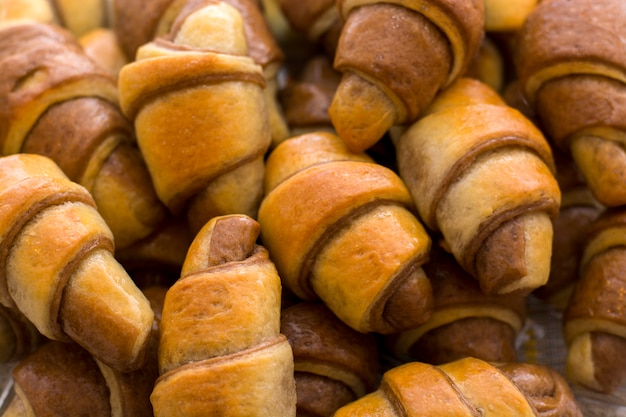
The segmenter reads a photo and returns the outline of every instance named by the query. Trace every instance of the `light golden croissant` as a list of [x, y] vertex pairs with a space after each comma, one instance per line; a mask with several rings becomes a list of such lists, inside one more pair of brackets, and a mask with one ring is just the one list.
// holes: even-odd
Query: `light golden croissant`
[[87, 55], [105, 69], [116, 79], [122, 67], [129, 62], [123, 51], [115, 33], [111, 28], [98, 27], [89, 31], [77, 39]]
[[29, 20], [57, 25], [66, 29], [78, 38], [98, 28], [105, 28], [112, 25], [114, 0], [66, 0], [62, 1], [48, 0], [1, 0], [0, 5], [0, 22], [23, 20]]
[[147, 164], [158, 196], [175, 215], [186, 214], [195, 233], [211, 218], [220, 215], [236, 213], [255, 217], [262, 195], [262, 181], [264, 173], [264, 156], [271, 143], [268, 114], [263, 90], [265, 83], [262, 68], [247, 55], [248, 47], [244, 33], [244, 21], [239, 11], [225, 2], [210, 2], [204, 7], [182, 17], [168, 38], [160, 38], [141, 47], [138, 52], [137, 59], [122, 68], [119, 80], [121, 106], [124, 112], [134, 123], [138, 143]]
[[164, 302], [161, 321], [158, 360], [160, 373], [151, 396], [155, 417], [188, 416], [240, 416], [251, 415], [285, 417], [296, 415], [296, 396], [293, 354], [287, 338], [280, 333], [280, 314], [281, 284], [280, 279], [266, 249], [256, 243], [260, 229], [259, 224], [248, 216], [239, 215], [213, 217], [195, 237], [188, 252], [179, 280], [168, 290]]
[[328, 132], [313, 132], [288, 139], [273, 150], [267, 159], [266, 193], [259, 210], [262, 240], [269, 251], [286, 286], [303, 300], [321, 299], [340, 319], [354, 329], [363, 332], [390, 333], [422, 324], [430, 315], [432, 306], [432, 291], [430, 283], [421, 266], [428, 258], [431, 241], [423, 226], [412, 212], [411, 196], [401, 179], [391, 170], [374, 162], [364, 153], [351, 153], [340, 138]]
[[281, 331], [288, 339], [294, 354], [294, 364], [297, 395], [297, 416], [329, 417], [340, 407], [374, 390], [377, 386], [380, 360], [376, 337], [370, 333], [360, 333], [351, 328], [338, 319], [328, 308], [321, 303], [303, 301], [282, 309], [281, 315]]
[[506, 105], [499, 95], [482, 82], [463, 77], [438, 96], [422, 118], [405, 131], [396, 141], [399, 172], [410, 190], [421, 218], [431, 230], [441, 233], [444, 244], [464, 269], [476, 278], [485, 293], [528, 293], [546, 283], [549, 275], [553, 232], [551, 219], [558, 213], [561, 196], [554, 174], [555, 168], [551, 149], [540, 131], [518, 111]]
[[[186, 21], [193, 26], [203, 25], [202, 20], [192, 23], [188, 16], [205, 7], [220, 2], [213, 0], [162, 0], [146, 2], [141, 0], [116, 1], [114, 16], [114, 28], [122, 47], [130, 61], [135, 60], [140, 47], [160, 37], [179, 30], [175, 27]], [[277, 99], [278, 86], [278, 74], [283, 65], [285, 57], [260, 8], [259, 2], [252, 0], [224, 0], [223, 2], [235, 8], [241, 13], [243, 20], [243, 30], [248, 49], [247, 53], [257, 65], [261, 66], [265, 82], [264, 92], [270, 125], [270, 133], [274, 143], [281, 141], [288, 136], [289, 132]], [[213, 49], [216, 45], [203, 44], [203, 39], [200, 35], [193, 44], [187, 45], [192, 48]], [[215, 38], [208, 36], [209, 41]]]
[[101, 214], [114, 234], [116, 245], [120, 248], [146, 236], [158, 228], [168, 214], [166, 208], [158, 199], [144, 161], [136, 145], [131, 124], [124, 117], [119, 107], [117, 86], [113, 77], [88, 57], [76, 39], [65, 30], [57, 26], [29, 21], [4, 25], [0, 30], [0, 64], [4, 69], [0, 75], [0, 95], [7, 98], [0, 103], [0, 150], [4, 156], [21, 152], [45, 155], [53, 160], [71, 180], [85, 186], [96, 201]]
[[586, 182], [596, 199], [605, 206], [618, 206], [626, 203], [626, 152], [624, 148], [626, 133], [626, 52], [626, 11], [621, 0], [557, 0], [539, 3], [526, 20], [519, 32], [515, 50], [515, 66], [520, 79], [522, 91], [540, 120], [547, 137], [553, 141], [556, 147], [571, 153]]
[[421, 326], [387, 337], [387, 348], [401, 360], [414, 360], [438, 365], [470, 356], [490, 362], [512, 362], [517, 360], [516, 342], [525, 322], [526, 316], [526, 297], [514, 294], [498, 295], [487, 295], [479, 288], [478, 283], [461, 268], [452, 255], [435, 246], [432, 250], [430, 260], [423, 267], [433, 286], [434, 304], [432, 317]]
[[421, 0], [413, 2], [400, 1], [384, 2], [356, 0], [340, 0], [338, 5], [340, 16], [344, 22], [338, 43], [333, 67], [344, 74], [330, 108], [330, 117], [337, 132], [352, 151], [359, 152], [367, 149], [380, 139], [392, 126], [411, 123], [416, 120], [441, 88], [449, 85], [464, 73], [479, 47], [484, 33], [484, 15], [483, 2], [475, 0]]
[[0, 158], [0, 199], [3, 203], [0, 210], [0, 304], [20, 310], [47, 338], [63, 341], [73, 340], [82, 346], [99, 360], [117, 370], [126, 371], [142, 366], [154, 318], [149, 303], [113, 255], [114, 247], [113, 235], [96, 208], [94, 200], [84, 187], [69, 180], [50, 158], [33, 154], [16, 154]]
[[568, 349], [565, 373], [568, 379], [574, 383], [596, 391], [609, 393], [626, 380], [626, 359], [623, 353], [626, 348], [626, 316], [623, 295], [626, 290], [626, 279], [624, 272], [626, 265], [626, 213], [623, 208], [615, 208], [606, 211], [599, 216], [590, 227], [584, 251], [580, 261], [580, 275], [563, 315], [564, 336]]
[[568, 384], [558, 372], [546, 366], [523, 363], [507, 363], [493, 364], [474, 358], [470, 357], [436, 366], [420, 362], [409, 362], [388, 370], [383, 376], [378, 390], [338, 410], [333, 417], [406, 417], [446, 417], [451, 416], [516, 417], [582, 417], [582, 413]]

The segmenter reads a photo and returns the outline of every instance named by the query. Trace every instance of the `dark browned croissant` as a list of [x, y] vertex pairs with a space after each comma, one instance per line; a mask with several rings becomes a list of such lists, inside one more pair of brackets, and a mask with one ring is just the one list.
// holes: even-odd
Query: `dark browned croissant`
[[373, 334], [357, 332], [341, 321], [324, 304], [304, 301], [283, 309], [281, 315], [281, 331], [288, 339], [293, 351], [296, 388], [297, 392], [297, 415], [311, 417], [330, 417], [340, 407], [374, 390], [378, 384], [379, 358], [377, 340]]
[[589, 229], [589, 233], [580, 262], [580, 275], [563, 315], [564, 334], [568, 349], [566, 368], [566, 376], [574, 383], [597, 391], [610, 393], [626, 379], [626, 358], [624, 354], [626, 347], [626, 314], [624, 299], [626, 288], [626, 211], [622, 208], [614, 208], [605, 212], [596, 219]]
[[618, 206], [626, 203], [626, 152], [625, 148], [626, 120], [626, 27], [623, 23], [626, 18], [626, 11], [621, 0], [552, 0], [540, 2], [528, 16], [518, 34], [515, 51], [515, 64], [523, 93], [540, 120], [544, 131], [556, 146], [572, 155], [586, 182], [596, 199], [605, 206]]
[[484, 33], [484, 1], [474, 0], [444, 0], [392, 1], [382, 2], [358, 0], [340, 0], [337, 5], [343, 23], [333, 66], [344, 75], [330, 107], [331, 120], [338, 134], [352, 151], [359, 152], [366, 150], [376, 142], [394, 125], [414, 123], [439, 91], [450, 84], [465, 72], [478, 49]]

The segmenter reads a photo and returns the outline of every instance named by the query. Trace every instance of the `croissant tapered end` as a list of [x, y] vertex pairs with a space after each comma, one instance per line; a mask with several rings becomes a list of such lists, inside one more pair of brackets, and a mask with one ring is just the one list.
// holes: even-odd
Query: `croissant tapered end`
[[337, 89], [329, 110], [330, 119], [336, 131], [350, 149], [354, 152], [362, 152], [374, 145], [393, 125], [397, 120], [396, 106], [380, 88], [366, 80], [352, 73], [346, 73]]

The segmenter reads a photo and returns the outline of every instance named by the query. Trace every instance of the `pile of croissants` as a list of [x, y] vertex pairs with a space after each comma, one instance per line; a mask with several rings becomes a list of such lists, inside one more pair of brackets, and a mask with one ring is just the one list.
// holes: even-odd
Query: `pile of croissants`
[[[621, 0], [0, 0], [0, 363], [11, 364], [13, 390], [2, 416], [251, 417], [583, 416], [574, 387], [608, 395], [626, 383], [626, 141], [626, 4]], [[519, 359], [519, 340], [527, 322], [529, 299], [538, 299], [559, 311], [567, 353], [564, 371]]]

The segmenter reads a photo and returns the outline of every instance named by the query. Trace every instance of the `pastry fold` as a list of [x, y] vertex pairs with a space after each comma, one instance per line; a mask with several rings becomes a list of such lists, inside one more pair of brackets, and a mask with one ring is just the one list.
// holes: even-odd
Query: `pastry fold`
[[411, 196], [401, 179], [391, 170], [373, 162], [368, 155], [351, 153], [339, 137], [327, 132], [315, 132], [290, 138], [274, 149], [267, 160], [266, 193], [259, 210], [262, 240], [268, 249], [285, 285], [299, 297], [308, 300], [320, 299], [342, 320], [357, 331], [389, 333], [416, 326], [428, 318], [432, 307], [432, 292], [430, 283], [420, 266], [428, 259], [431, 241], [423, 226], [412, 212]]
[[160, 325], [160, 335], [158, 360], [160, 374], [151, 396], [155, 416], [204, 416], [211, 415], [234, 416], [248, 415], [295, 416], [296, 400], [293, 354], [287, 338], [280, 333], [280, 313], [281, 285], [279, 276], [265, 249], [256, 243], [260, 228], [257, 222], [245, 215], [230, 215], [212, 218], [196, 236], [190, 247], [179, 280], [171, 286], [165, 297]]
[[146, 162], [159, 198], [175, 215], [186, 214], [195, 233], [211, 218], [220, 215], [239, 213], [255, 217], [262, 194], [262, 180], [264, 173], [264, 156], [271, 142], [268, 114], [263, 91], [265, 84], [262, 69], [247, 54], [247, 44], [243, 34], [243, 20], [238, 10], [224, 2], [216, 2], [185, 16], [185, 21], [170, 39], [160, 38], [141, 47], [136, 60], [122, 68], [119, 81], [121, 106], [124, 112], [134, 123], [138, 143]]
[[70, 181], [50, 158], [34, 154], [17, 154], [0, 158], [0, 199], [4, 202], [0, 207], [0, 304], [20, 310], [46, 338], [63, 341], [74, 340], [98, 359], [117, 370], [128, 371], [142, 366], [153, 321], [153, 313], [147, 300], [113, 255], [114, 245], [112, 233], [97, 210], [94, 200], [84, 187]]
[[563, 314], [564, 335], [568, 350], [566, 365], [566, 376], [573, 382], [593, 390], [610, 393], [626, 379], [626, 363], [623, 353], [626, 343], [626, 315], [624, 309], [623, 295], [626, 285], [623, 271], [626, 266], [625, 234], [626, 228], [626, 212], [622, 209], [610, 209], [599, 216], [589, 227], [589, 233], [580, 262], [579, 278]]
[[551, 149], [541, 132], [518, 111], [504, 104], [500, 96], [482, 82], [463, 77], [437, 97], [421, 119], [412, 125], [395, 140], [399, 172], [410, 190], [421, 218], [429, 229], [442, 235], [444, 244], [464, 269], [478, 280], [483, 291], [490, 294], [527, 293], [545, 284], [548, 279], [553, 235], [551, 219], [557, 215], [561, 200], [561, 193], [554, 175], [555, 168]]
[[537, 115], [547, 136], [561, 149], [571, 153], [592, 193], [599, 202], [610, 207], [626, 204], [626, 152], [624, 148], [626, 141], [626, 53], [626, 29], [622, 23], [626, 17], [626, 12], [620, 0], [579, 0], [569, 1], [559, 0], [540, 3], [529, 15], [519, 32], [515, 50], [515, 66], [525, 96]]
[[334, 60], [334, 66], [343, 76], [330, 108], [330, 117], [338, 134], [354, 152], [365, 151], [379, 140], [392, 126], [414, 122], [440, 89], [449, 85], [464, 73], [479, 47], [484, 33], [484, 10], [482, 1], [466, 0], [439, 1], [435, 0], [377, 2], [372, 0], [340, 0], [337, 5], [343, 24]]
[[541, 417], [541, 416], [582, 417], [582, 413], [568, 384], [559, 373], [545, 366], [522, 363], [509, 363], [493, 364], [471, 357], [466, 358], [436, 366], [420, 362], [411, 362], [400, 365], [385, 372], [378, 389], [356, 401], [341, 408], [335, 413], [333, 417], [360, 417], [369, 416], [392, 417], [461, 416], [473, 417], [477, 416], [492, 417], [516, 416]]
[[109, 72], [90, 59], [75, 38], [67, 31], [57, 26], [29, 21], [10, 24], [1, 28], [0, 63], [4, 69], [0, 77], [0, 95], [7, 98], [0, 103], [0, 150], [4, 156], [22, 152], [41, 154], [54, 160], [70, 179], [86, 187], [96, 200], [100, 212], [111, 229], [120, 248], [146, 236], [159, 227], [168, 212], [158, 199], [144, 161], [136, 145], [132, 127], [119, 108], [117, 83]]

